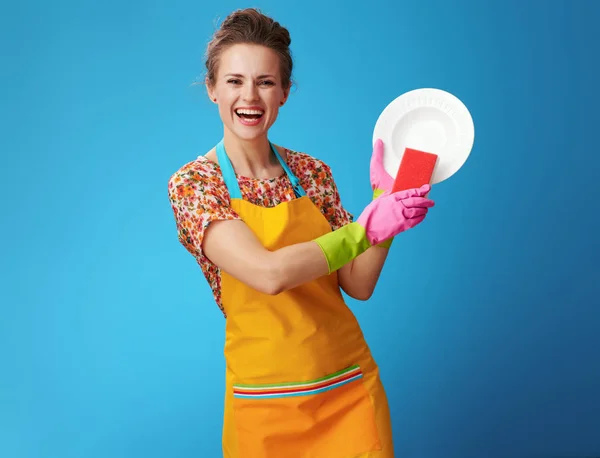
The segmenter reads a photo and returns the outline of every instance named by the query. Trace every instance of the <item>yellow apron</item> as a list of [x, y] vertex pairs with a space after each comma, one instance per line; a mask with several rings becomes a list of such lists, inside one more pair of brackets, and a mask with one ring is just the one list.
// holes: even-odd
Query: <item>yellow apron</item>
[[[269, 295], [256, 291], [225, 272], [221, 272], [222, 302], [227, 315], [225, 348], [226, 368], [226, 385], [223, 436], [223, 453], [225, 458], [388, 458], [394, 457], [387, 398], [380, 380], [378, 370], [355, 317], [345, 303], [338, 284], [337, 271], [277, 295]], [[262, 207], [243, 200], [235, 173], [221, 141], [217, 146], [217, 157], [230, 195], [232, 207], [268, 250], [276, 250], [285, 246], [310, 241], [332, 230], [328, 221], [305, 193], [299, 183], [273, 146], [273, 150], [294, 186], [297, 198], [273, 207]]]

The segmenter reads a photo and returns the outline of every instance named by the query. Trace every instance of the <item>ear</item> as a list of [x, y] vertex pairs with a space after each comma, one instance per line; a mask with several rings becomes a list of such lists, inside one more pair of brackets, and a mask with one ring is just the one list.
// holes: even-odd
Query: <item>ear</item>
[[210, 100], [214, 103], [216, 103], [217, 102], [214, 88], [207, 79], [206, 81], [205, 79], [205, 85], [207, 90], [207, 94]]
[[283, 97], [280, 103], [280, 106], [282, 106], [286, 103], [289, 96], [291, 84], [287, 87], [289, 88], [283, 90]]

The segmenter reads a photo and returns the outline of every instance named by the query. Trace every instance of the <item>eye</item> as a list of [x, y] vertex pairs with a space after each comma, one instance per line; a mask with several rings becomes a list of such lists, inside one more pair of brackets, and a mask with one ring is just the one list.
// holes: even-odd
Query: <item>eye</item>
[[261, 85], [273, 86], [276, 84], [272, 81], [268, 80], [264, 80], [259, 83]]
[[226, 83], [231, 84], [235, 84], [233, 85], [241, 84], [241, 81], [238, 79], [230, 79], [226, 81], [228, 82]]

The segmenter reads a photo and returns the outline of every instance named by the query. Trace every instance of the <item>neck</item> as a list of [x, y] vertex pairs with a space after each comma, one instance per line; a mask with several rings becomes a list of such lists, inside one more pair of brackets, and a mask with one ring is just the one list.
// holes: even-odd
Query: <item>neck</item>
[[237, 137], [225, 130], [224, 135], [224, 143], [225, 149], [235, 171], [240, 175], [261, 178], [271, 178], [273, 174], [277, 175], [278, 171], [273, 169], [280, 165], [271, 148], [270, 143], [266, 135], [252, 140], [244, 140]]

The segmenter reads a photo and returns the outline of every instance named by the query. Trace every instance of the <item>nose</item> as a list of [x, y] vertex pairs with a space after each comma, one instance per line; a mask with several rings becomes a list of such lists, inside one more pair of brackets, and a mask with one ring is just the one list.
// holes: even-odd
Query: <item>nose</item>
[[248, 102], [251, 102], [257, 100], [258, 96], [258, 89], [255, 84], [252, 82], [250, 83], [245, 85], [243, 93], [243, 99]]

